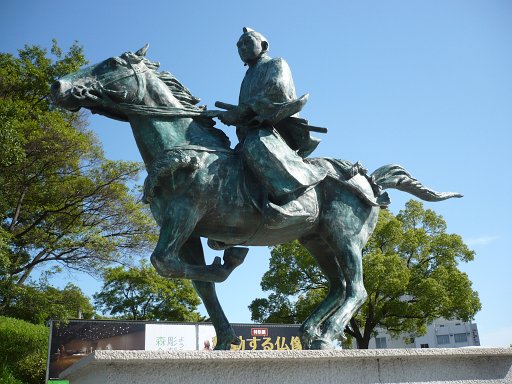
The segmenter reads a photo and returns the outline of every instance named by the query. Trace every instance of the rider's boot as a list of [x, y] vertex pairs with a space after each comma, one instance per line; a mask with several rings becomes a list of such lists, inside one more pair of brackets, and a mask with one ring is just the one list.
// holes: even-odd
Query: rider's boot
[[[287, 196], [286, 200], [282, 198], [278, 200], [270, 201], [265, 206], [265, 226], [272, 229], [278, 229], [286, 227], [305, 221], [316, 213], [307, 210], [299, 199], [296, 193]], [[315, 194], [314, 189], [310, 189], [304, 194]]]

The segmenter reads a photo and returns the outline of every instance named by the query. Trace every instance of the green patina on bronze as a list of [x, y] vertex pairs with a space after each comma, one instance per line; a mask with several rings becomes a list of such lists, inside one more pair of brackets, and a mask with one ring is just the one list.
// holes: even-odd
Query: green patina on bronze
[[[237, 44], [241, 60], [249, 66], [240, 90], [239, 105], [216, 103], [223, 111], [209, 111], [196, 105], [200, 101], [169, 72], [158, 72], [158, 64], [146, 59], [147, 46], [134, 53], [128, 52], [64, 77], [52, 86], [52, 96], [64, 109], [77, 110], [82, 107], [111, 118], [129, 122], [148, 173], [144, 188], [144, 201], [149, 203], [161, 235], [150, 260], [160, 274], [167, 277], [191, 279], [206, 308], [217, 333], [217, 349], [227, 349], [238, 340], [222, 309], [215, 292], [215, 283], [224, 281], [234, 269], [242, 263], [250, 245], [273, 245], [297, 239], [310, 251], [329, 280], [331, 288], [325, 300], [301, 326], [302, 345], [307, 349], [332, 349], [332, 341], [342, 336], [344, 328], [366, 298], [362, 275], [361, 251], [375, 227], [379, 208], [390, 203], [385, 188], [396, 188], [428, 201], [438, 201], [462, 195], [454, 193], [439, 193], [426, 188], [399, 165], [386, 165], [370, 174], [358, 163], [326, 158], [306, 158], [319, 143], [309, 132], [327, 132], [324, 128], [312, 126], [298, 115], [308, 96], [297, 98], [289, 67], [283, 59], [273, 59], [268, 54], [269, 43], [262, 35], [249, 29], [245, 29]], [[227, 124], [236, 126], [239, 142], [233, 150], [226, 135], [215, 127], [214, 117]], [[208, 238], [209, 247], [224, 250], [223, 262], [218, 256], [211, 265], [206, 265], [200, 237]]]

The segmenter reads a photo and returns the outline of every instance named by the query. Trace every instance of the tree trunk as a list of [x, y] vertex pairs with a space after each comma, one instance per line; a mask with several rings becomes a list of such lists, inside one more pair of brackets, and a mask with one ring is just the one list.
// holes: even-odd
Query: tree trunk
[[14, 275], [18, 273], [23, 272], [22, 276], [19, 279], [16, 284], [17, 285], [23, 285], [24, 283], [40, 260], [47, 252], [44, 249], [38, 253], [33, 259], [31, 262], [21, 269], [14, 271]]
[[28, 187], [25, 186], [22, 191], [21, 196], [19, 197], [14, 216], [13, 217], [11, 223], [8, 230], [12, 232], [17, 223], [20, 214], [21, 208], [21, 206], [25, 197]]
[[361, 338], [356, 339], [357, 343], [358, 349], [368, 349], [369, 345], [370, 337], [369, 338], [366, 334]]

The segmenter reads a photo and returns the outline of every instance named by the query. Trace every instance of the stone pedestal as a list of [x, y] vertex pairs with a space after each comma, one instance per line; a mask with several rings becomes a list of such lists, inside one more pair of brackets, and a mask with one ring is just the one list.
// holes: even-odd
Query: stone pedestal
[[131, 351], [97, 351], [64, 371], [61, 376], [70, 380], [71, 384], [136, 384], [207, 383], [212, 384], [295, 383], [324, 383], [444, 383], [448, 384], [471, 383], [512, 383], [512, 349], [462, 348], [455, 349], [351, 350], [321, 351], [208, 351], [181, 352]]

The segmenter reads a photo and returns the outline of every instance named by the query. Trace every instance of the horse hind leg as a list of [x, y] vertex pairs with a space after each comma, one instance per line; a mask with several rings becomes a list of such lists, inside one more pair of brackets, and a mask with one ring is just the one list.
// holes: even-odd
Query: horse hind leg
[[345, 282], [345, 296], [341, 304], [322, 324], [321, 338], [330, 342], [343, 337], [346, 326], [368, 297], [363, 282], [362, 251], [377, 223], [379, 208], [366, 205], [348, 191], [341, 189], [334, 192], [328, 200], [324, 203], [322, 219], [319, 226], [319, 234], [325, 242], [337, 261]]
[[362, 256], [361, 247], [351, 242], [344, 244], [341, 239], [332, 240], [328, 242], [333, 249], [337, 249], [336, 253], [338, 262], [343, 272], [346, 284], [346, 292], [344, 300], [337, 310], [333, 312], [327, 320], [323, 324], [321, 338], [327, 340], [333, 340], [343, 335], [346, 326], [365, 301], [367, 297], [367, 293], [363, 284]]
[[[215, 288], [215, 283], [211, 282], [199, 281], [193, 280], [192, 282], [196, 291], [202, 300], [216, 332], [217, 342], [215, 348], [217, 350], [229, 350], [232, 344], [240, 342], [225, 315], [217, 296]], [[181, 249], [179, 257], [182, 261], [193, 265], [204, 266], [205, 262], [203, 248], [199, 238], [193, 237], [188, 240]]]
[[343, 302], [345, 298], [345, 281], [340, 267], [336, 259], [335, 255], [323, 239], [317, 235], [306, 236], [298, 240], [310, 253], [314, 257], [329, 283], [329, 290], [327, 296], [322, 302], [306, 320], [300, 328], [301, 340], [304, 349], [332, 349], [332, 344], [330, 340], [325, 340], [321, 335], [322, 323], [336, 311]]

